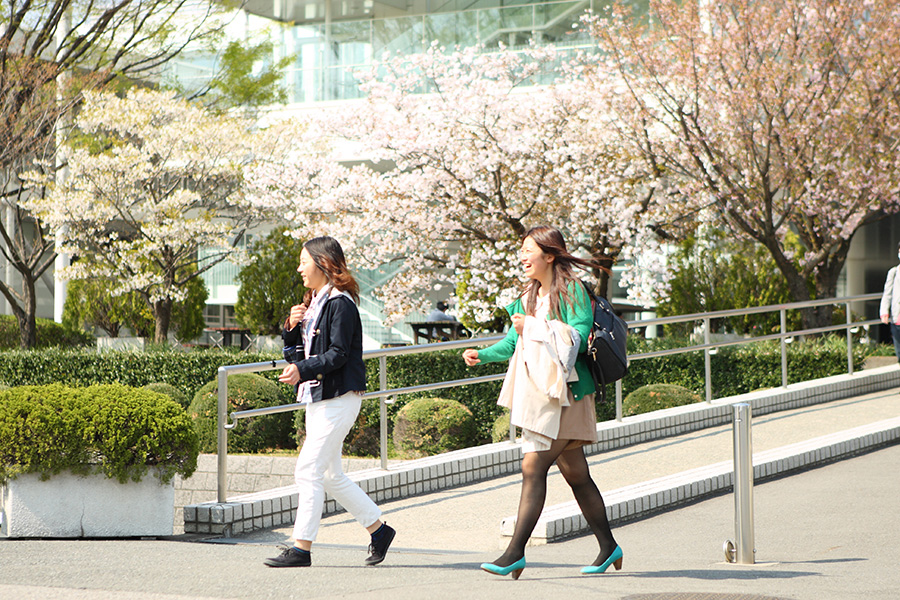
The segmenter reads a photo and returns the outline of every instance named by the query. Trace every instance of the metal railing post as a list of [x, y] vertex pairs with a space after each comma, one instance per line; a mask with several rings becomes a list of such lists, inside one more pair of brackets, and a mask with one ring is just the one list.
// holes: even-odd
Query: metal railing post
[[[387, 470], [388, 466], [387, 443], [388, 442], [387, 435], [388, 430], [387, 419], [387, 398], [383, 396], [379, 397], [380, 413], [380, 450], [381, 468]], [[386, 355], [379, 357], [379, 371], [380, 391], [387, 391], [386, 362]]]
[[780, 340], [781, 360], [782, 387], [787, 387], [788, 383], [787, 360], [786, 339], [785, 337], [787, 328], [786, 315], [786, 309], [782, 308], [780, 311], [780, 320], [781, 336]]
[[219, 367], [217, 371], [218, 398], [217, 405], [218, 428], [217, 433], [217, 502], [222, 503], [227, 502], [227, 432], [226, 428], [228, 391], [227, 386], [228, 374], [225, 367]]
[[623, 392], [622, 379], [616, 381], [616, 420], [621, 422], [623, 418]]
[[851, 332], [852, 318], [850, 304], [849, 301], [846, 305], [846, 322], [847, 326], [846, 330], [847, 350], [847, 354], [848, 374], [853, 376], [854, 370], [852, 348], [852, 330]]
[[742, 564], [754, 564], [755, 560], [753, 510], [753, 476], [751, 430], [751, 408], [749, 403], [738, 403], [733, 405], [734, 482], [735, 520], [735, 562]]
[[[705, 398], [707, 403], [712, 403], [711, 362], [710, 349], [708, 347], [704, 349], [705, 387]], [[710, 326], [710, 318], [703, 318], [704, 328], [704, 342], [707, 346], [711, 343]]]

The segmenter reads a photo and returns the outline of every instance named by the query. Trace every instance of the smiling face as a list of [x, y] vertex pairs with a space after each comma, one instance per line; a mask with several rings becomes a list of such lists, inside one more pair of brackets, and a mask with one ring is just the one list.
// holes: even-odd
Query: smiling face
[[523, 266], [526, 277], [536, 280], [544, 282], [545, 279], [549, 280], [552, 276], [552, 268], [553, 256], [544, 253], [535, 241], [528, 236], [523, 242], [520, 252], [520, 259]]
[[318, 292], [328, 283], [327, 276], [315, 263], [306, 248], [303, 248], [300, 256], [300, 263], [297, 270], [301, 275], [305, 286]]

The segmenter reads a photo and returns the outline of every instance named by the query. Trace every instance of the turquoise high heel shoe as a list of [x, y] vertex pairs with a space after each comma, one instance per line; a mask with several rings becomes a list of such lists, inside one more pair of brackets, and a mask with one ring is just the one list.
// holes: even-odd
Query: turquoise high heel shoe
[[581, 573], [584, 574], [601, 574], [606, 572], [610, 565], [614, 565], [616, 570], [620, 570], [623, 562], [623, 552], [619, 546], [617, 546], [609, 558], [600, 565], [594, 567], [593, 565], [582, 568]]
[[525, 557], [524, 557], [506, 567], [500, 567], [492, 563], [481, 563], [481, 569], [493, 574], [503, 576], [511, 573], [514, 580], [518, 579], [526, 565]]

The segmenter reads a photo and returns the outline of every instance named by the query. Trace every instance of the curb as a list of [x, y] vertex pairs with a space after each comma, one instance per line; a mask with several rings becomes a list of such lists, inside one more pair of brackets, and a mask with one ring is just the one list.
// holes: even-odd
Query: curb
[[[608, 517], [612, 526], [640, 519], [709, 497], [733, 490], [733, 461], [726, 461], [612, 490], [604, 494]], [[761, 482], [852, 457], [900, 442], [900, 417], [898, 417], [754, 454], [753, 459], [754, 483]], [[531, 537], [531, 544], [549, 543], [591, 532], [576, 502], [572, 501], [545, 508]], [[514, 531], [516, 516], [503, 518], [500, 535], [510, 537]]]

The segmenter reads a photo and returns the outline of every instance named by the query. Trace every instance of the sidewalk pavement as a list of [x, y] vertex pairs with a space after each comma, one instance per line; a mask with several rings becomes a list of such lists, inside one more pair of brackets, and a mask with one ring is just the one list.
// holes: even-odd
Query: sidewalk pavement
[[[894, 543], [900, 524], [894, 510], [900, 493], [900, 446], [892, 446], [857, 457], [754, 486], [756, 565], [724, 564], [723, 542], [734, 537], [734, 500], [730, 493], [613, 528], [625, 555], [623, 571], [592, 577], [579, 575], [579, 567], [592, 561], [597, 547], [591, 536], [528, 548], [528, 566], [518, 582], [480, 572], [477, 564], [495, 558], [505, 543], [500, 534], [500, 520], [515, 513], [520, 486], [518, 474], [383, 504], [384, 519], [399, 531], [386, 561], [378, 567], [362, 567], [368, 541], [365, 531], [345, 513], [324, 518], [310, 569], [269, 569], [261, 561], [278, 553], [276, 543], [289, 541], [290, 528], [269, 529], [233, 539], [188, 535], [156, 540], [0, 540], [0, 599], [34, 599], [325, 598], [511, 598], [521, 595], [648, 600], [762, 600], [771, 598], [825, 600], [897, 598], [900, 587], [900, 549]], [[729, 459], [733, 448], [730, 425], [619, 449], [588, 458], [600, 490], [609, 490]], [[895, 389], [754, 418], [752, 433], [754, 453], [900, 416], [900, 390]], [[572, 500], [568, 487], [554, 468], [548, 483], [547, 506]]]

